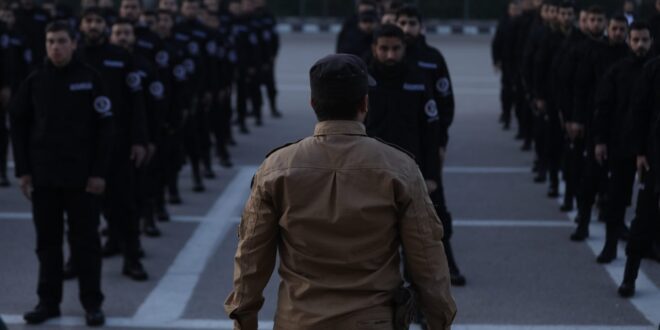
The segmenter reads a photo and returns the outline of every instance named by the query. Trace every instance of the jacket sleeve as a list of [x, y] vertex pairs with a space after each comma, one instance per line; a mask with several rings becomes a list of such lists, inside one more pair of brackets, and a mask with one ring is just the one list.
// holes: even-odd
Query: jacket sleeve
[[652, 73], [648, 65], [644, 69], [644, 70], [637, 83], [632, 96], [632, 105], [634, 129], [634, 143], [633, 147], [637, 155], [642, 156], [648, 156], [648, 140], [652, 123], [651, 121], [652, 113], [651, 101], [655, 92], [653, 89], [653, 81]]
[[264, 302], [263, 291], [269, 280], [275, 267], [278, 235], [278, 216], [271, 197], [262, 181], [260, 170], [255, 176], [251, 193], [244, 210], [239, 230], [239, 242], [234, 261], [234, 281], [233, 290], [225, 301], [225, 310], [229, 317], [234, 320], [236, 330], [258, 330], [258, 324], [257, 315]]
[[533, 90], [532, 92], [534, 97], [543, 100], [547, 100], [549, 95], [546, 95], [549, 75], [549, 71], [551, 68], [551, 57], [552, 50], [548, 48], [553, 46], [549, 42], [548, 37], [546, 37], [540, 41], [539, 46], [534, 55], [532, 67], [533, 74], [531, 75], [534, 80], [532, 84]]
[[[149, 133], [148, 132], [147, 119], [145, 105], [144, 92], [143, 94], [141, 79], [137, 73], [136, 67], [132, 61], [126, 61], [131, 63], [126, 73], [127, 77], [126, 77], [129, 99], [130, 97], [129, 103], [131, 107], [131, 145], [147, 145]], [[133, 79], [137, 79], [137, 83], [132, 83]]]
[[437, 54], [437, 60], [438, 68], [436, 74], [436, 80], [434, 83], [434, 92], [440, 118], [439, 128], [440, 140], [440, 146], [446, 147], [448, 143], [448, 131], [453, 122], [455, 115], [455, 102], [451, 77], [447, 64], [443, 55], [439, 51]]
[[591, 56], [584, 56], [579, 62], [576, 68], [575, 78], [573, 82], [573, 109], [571, 117], [571, 121], [576, 122], [581, 124], [585, 124], [587, 117], [587, 112], [591, 109], [587, 109], [590, 95], [589, 90], [594, 82], [594, 69], [591, 60]]
[[[96, 120], [96, 148], [90, 176], [105, 178], [109, 170], [109, 166], [111, 159], [115, 134], [115, 119], [113, 112], [112, 104], [110, 102], [108, 112], [100, 112], [94, 109], [98, 105], [90, 104], [90, 110], [95, 112]], [[101, 98], [108, 99], [105, 93], [105, 89], [101, 77], [97, 76], [94, 83], [95, 87], [93, 101], [95, 103]]]
[[9, 110], [11, 129], [11, 139], [15, 165], [15, 175], [18, 177], [31, 174], [31, 166], [29, 158], [29, 142], [34, 110], [32, 104], [31, 85], [32, 79], [28, 79], [21, 84], [17, 93], [13, 98]]
[[614, 113], [617, 102], [616, 101], [616, 72], [613, 67], [603, 77], [597, 87], [595, 102], [596, 105], [594, 117], [594, 123], [593, 127], [595, 143], [598, 144], [608, 144], [610, 136], [609, 128], [612, 115]]
[[441, 169], [439, 154], [440, 143], [443, 142], [438, 137], [440, 126], [436, 101], [431, 97], [422, 99], [422, 103], [425, 107], [419, 111], [419, 121], [421, 124], [422, 131], [419, 135], [422, 154], [419, 160], [419, 164], [424, 178], [428, 180], [432, 180], [438, 183], [440, 179], [439, 177]]
[[506, 30], [506, 26], [508, 22], [504, 19], [500, 19], [500, 20], [497, 26], [496, 32], [492, 41], [491, 46], [491, 57], [494, 65], [502, 63], [503, 59], [503, 55], [505, 45], [504, 44]]
[[402, 211], [399, 226], [403, 248], [406, 258], [405, 266], [411, 278], [411, 282], [419, 297], [420, 306], [426, 317], [431, 329], [450, 329], [456, 313], [456, 306], [450, 291], [450, 279], [447, 260], [441, 239], [444, 234], [442, 225], [435, 212], [434, 207], [429, 197], [422, 175], [418, 170], [409, 169], [405, 190], [401, 196], [397, 196], [397, 202]]

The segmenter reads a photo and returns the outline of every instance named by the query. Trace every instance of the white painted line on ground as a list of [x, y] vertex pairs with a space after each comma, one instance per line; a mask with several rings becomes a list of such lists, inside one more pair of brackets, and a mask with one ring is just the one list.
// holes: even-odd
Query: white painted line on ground
[[[628, 300], [650, 323], [655, 325], [650, 329], [655, 329], [660, 322], [660, 288], [640, 269], [636, 283], [636, 295]], [[618, 288], [623, 278], [626, 257], [625, 250], [625, 243], [619, 242], [617, 254], [618, 258], [611, 263], [603, 266], [610, 277], [615, 283]], [[586, 242], [589, 247], [596, 256], [600, 254], [605, 242], [605, 226], [592, 219], [589, 229], [590, 235]], [[577, 215], [576, 211], [567, 213], [568, 220], [572, 223]], [[562, 195], [565, 191], [565, 186], [562, 181], [560, 188]], [[563, 201], [561, 196], [557, 200], [560, 205]], [[596, 262], [595, 259], [589, 262]], [[573, 227], [577, 226], [573, 223]]]
[[443, 170], [444, 173], [457, 174], [520, 174], [524, 173], [526, 174], [530, 173], [530, 169], [527, 167], [484, 167], [462, 166], [446, 166]]
[[[21, 221], [32, 220], [32, 212], [0, 212], [0, 221]], [[192, 223], [198, 223], [203, 221], [206, 218], [202, 216], [176, 215], [171, 215], [171, 222]], [[233, 222], [239, 222], [235, 219], [232, 219]], [[239, 219], [241, 217], [236, 217]]]
[[228, 231], [230, 225], [235, 224], [236, 215], [239, 214], [249, 194], [251, 180], [257, 168], [253, 167], [243, 167], [216, 201], [165, 274], [137, 311], [134, 317], [135, 321], [162, 323], [169, 324], [181, 317], [207, 263]]
[[459, 227], [510, 227], [521, 228], [530, 227], [535, 228], [560, 228], [573, 227], [573, 225], [564, 221], [554, 220], [503, 220], [481, 219], [455, 219], [452, 225]]
[[[230, 320], [181, 319], [169, 322], [165, 322], [143, 321], [130, 318], [111, 318], [106, 319], [106, 327], [129, 328], [184, 329], [206, 329], [229, 330], [233, 329], [233, 322]], [[459, 330], [650, 330], [656, 328], [647, 326], [620, 326], [598, 325], [484, 325], [458, 324], [451, 327], [452, 329]], [[72, 327], [80, 327], [85, 326], [85, 320], [81, 317], [72, 317], [67, 316], [60, 318], [43, 323], [47, 326]], [[8, 325], [21, 325], [25, 324], [21, 315], [0, 315]], [[274, 325], [274, 321], [259, 321], [259, 329], [273, 329]], [[421, 328], [418, 325], [413, 325], [410, 330], [417, 330]]]

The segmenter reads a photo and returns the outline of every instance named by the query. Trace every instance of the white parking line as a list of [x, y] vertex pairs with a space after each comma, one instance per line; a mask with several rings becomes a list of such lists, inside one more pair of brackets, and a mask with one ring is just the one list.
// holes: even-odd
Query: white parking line
[[216, 201], [165, 274], [140, 307], [134, 317], [135, 321], [159, 324], [167, 324], [173, 322], [181, 317], [192, 294], [208, 261], [227, 232], [230, 225], [236, 222], [237, 217], [249, 194], [251, 180], [257, 167], [243, 167]]
[[[181, 319], [167, 322], [156, 322], [152, 321], [136, 320], [132, 318], [108, 318], [105, 325], [109, 327], [127, 328], [184, 329], [205, 329], [228, 330], [234, 329], [232, 320]], [[621, 326], [599, 325], [502, 325], [458, 324], [451, 327], [455, 330], [655, 330], [655, 327], [643, 326]], [[85, 320], [81, 317], [63, 317], [43, 323], [48, 326], [70, 327], [81, 327], [85, 326]], [[20, 315], [0, 315], [8, 325], [23, 325], [24, 321]], [[274, 325], [274, 321], [259, 321], [259, 329], [273, 329]], [[420, 329], [418, 325], [413, 325], [410, 330], [416, 330]]]
[[[660, 324], [660, 288], [640, 269], [636, 283], [636, 295], [629, 299], [630, 303], [652, 324], [656, 325]], [[618, 287], [622, 280], [625, 267], [625, 262], [626, 256], [624, 248], [625, 244], [619, 243], [617, 252], [618, 258], [611, 263], [603, 266], [610, 277]], [[589, 238], [585, 241], [596, 257], [601, 251], [605, 242], [605, 226], [592, 220], [589, 229]], [[567, 213], [567, 217], [572, 224], [574, 219], [577, 215], [577, 211]], [[563, 195], [565, 187], [562, 182], [560, 189]], [[560, 205], [563, 202], [562, 197], [556, 199]], [[588, 262], [595, 262], [595, 260], [587, 261]], [[655, 325], [652, 329], [657, 329]]]

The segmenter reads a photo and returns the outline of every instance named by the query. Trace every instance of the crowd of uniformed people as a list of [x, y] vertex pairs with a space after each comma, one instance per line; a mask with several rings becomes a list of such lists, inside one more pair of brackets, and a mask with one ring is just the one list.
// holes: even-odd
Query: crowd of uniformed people
[[[140, 260], [145, 253], [140, 242], [141, 234], [157, 238], [161, 233], [156, 221], [169, 221], [168, 204], [183, 204], [178, 183], [184, 164], [190, 164], [194, 192], [204, 192], [204, 179], [215, 179], [213, 162], [231, 168], [229, 147], [236, 144], [232, 134], [234, 125], [243, 134], [249, 133], [248, 119], [253, 118], [255, 126], [262, 126], [266, 98], [273, 118], [282, 116], [277, 107], [274, 67], [279, 45], [275, 19], [262, 0], [160, 0], [149, 7], [140, 0], [121, 0], [119, 4], [105, 0], [82, 0], [79, 14], [61, 3], [49, 1], [39, 4], [29, 0], [0, 3], [0, 130], [0, 186], [9, 186], [7, 147], [11, 143], [18, 185], [32, 204], [37, 243], [36, 250], [40, 265], [37, 291], [39, 302], [35, 309], [23, 315], [28, 323], [37, 324], [60, 314], [63, 280], [79, 278], [81, 299], [89, 326], [102, 325], [106, 321], [102, 310], [101, 271], [102, 257], [123, 255], [123, 275], [135, 281], [148, 280], [148, 274]], [[106, 221], [104, 244], [98, 231], [101, 214]], [[64, 236], [68, 240], [69, 258], [65, 260], [62, 248]]]
[[[620, 11], [609, 13], [598, 5], [578, 8], [573, 1], [516, 0], [509, 2], [507, 13], [500, 22], [492, 44], [493, 63], [501, 74], [501, 123], [507, 131], [514, 116], [518, 125], [516, 138], [523, 141], [522, 151], [534, 151], [534, 183], [549, 183], [548, 198], [560, 198], [560, 179], [565, 187], [560, 208], [562, 212], [577, 211], [576, 228], [569, 240], [580, 242], [588, 239], [592, 212], [597, 208], [597, 218], [606, 224], [605, 243], [595, 261], [604, 264], [610, 263], [617, 258], [617, 247], [620, 240], [627, 241], [625, 273], [618, 291], [622, 297], [633, 297], [641, 261], [645, 258], [660, 260], [660, 175], [660, 35], [660, 0], [655, 1], [654, 13], [638, 13], [635, 1], [624, 0]], [[639, 182], [634, 218], [628, 228], [625, 212], [633, 203], [635, 176]], [[651, 17], [644, 22], [640, 16]]]

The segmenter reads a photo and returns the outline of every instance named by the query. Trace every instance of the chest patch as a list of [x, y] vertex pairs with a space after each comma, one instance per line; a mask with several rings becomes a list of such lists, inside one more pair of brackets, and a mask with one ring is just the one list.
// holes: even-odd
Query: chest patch
[[71, 91], [83, 91], [92, 90], [93, 86], [94, 85], [90, 82], [78, 82], [80, 83], [76, 83], [70, 84], [69, 89]]
[[156, 63], [160, 66], [163, 67], [168, 66], [169, 62], [169, 53], [165, 51], [160, 51], [156, 54], [155, 59]]
[[418, 92], [426, 90], [425, 89], [425, 85], [423, 84], [405, 83], [404, 82], [403, 88], [404, 90], [409, 91], [414, 91]]
[[427, 62], [423, 61], [419, 61], [418, 64], [419, 67], [425, 69], [437, 69], [438, 67], [439, 66], [435, 63]]
[[108, 117], [112, 115], [111, 111], [112, 107], [112, 104], [109, 98], [105, 96], [98, 96], [94, 101], [94, 107], [95, 111], [101, 115], [103, 117]]
[[103, 63], [104, 66], [114, 68], [124, 68], [125, 64], [123, 61], [113, 60], [104, 60]]
[[437, 104], [434, 100], [429, 100], [425, 105], [425, 113], [430, 121], [433, 121], [438, 119], [438, 115], [439, 115], [438, 111]]
[[141, 78], [138, 72], [130, 72], [126, 77], [126, 82], [127, 86], [133, 90], [136, 90], [140, 88], [141, 84]]
[[438, 92], [445, 96], [451, 93], [450, 88], [450, 83], [448, 78], [440, 78], [436, 83], [436, 88]]
[[159, 81], [155, 81], [150, 84], [149, 89], [150, 92], [154, 98], [158, 99], [162, 99], [164, 94], [164, 85]]

